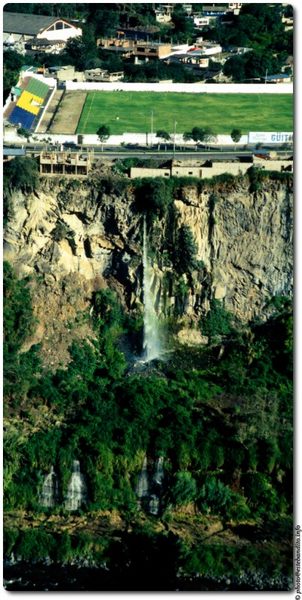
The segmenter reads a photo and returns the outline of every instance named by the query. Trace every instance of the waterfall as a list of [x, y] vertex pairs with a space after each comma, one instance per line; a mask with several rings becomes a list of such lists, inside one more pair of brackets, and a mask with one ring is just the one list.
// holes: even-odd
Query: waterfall
[[77, 510], [86, 499], [87, 495], [86, 486], [84, 478], [80, 470], [80, 464], [78, 460], [73, 460], [73, 469], [70, 481], [68, 485], [67, 495], [65, 502], [65, 508], [70, 511]]
[[144, 360], [147, 362], [151, 361], [159, 357], [161, 353], [161, 349], [159, 337], [158, 324], [158, 320], [155, 309], [155, 300], [152, 288], [152, 270], [149, 258], [148, 257], [148, 248], [146, 220], [144, 216], [143, 231], [143, 287], [144, 309], [144, 341], [143, 345], [144, 351]]
[[153, 477], [154, 483], [155, 483], [161, 486], [163, 482], [164, 476], [164, 468], [163, 470], [164, 456], [163, 458], [162, 456], [157, 459], [156, 464], [155, 472]]
[[136, 488], [136, 494], [139, 500], [149, 495], [149, 484], [147, 466], [147, 457], [145, 457], [143, 463], [142, 469], [139, 475], [139, 476]]
[[157, 516], [159, 512], [159, 498], [155, 495], [151, 495], [149, 505], [149, 510], [150, 514]]
[[42, 506], [47, 507], [54, 507], [58, 500], [58, 483], [56, 474], [52, 465], [51, 467], [50, 473], [46, 475], [43, 483], [41, 492], [40, 497], [40, 502]]

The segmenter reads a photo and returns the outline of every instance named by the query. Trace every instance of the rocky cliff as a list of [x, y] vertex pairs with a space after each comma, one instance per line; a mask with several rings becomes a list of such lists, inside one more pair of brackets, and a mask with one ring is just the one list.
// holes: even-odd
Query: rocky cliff
[[[127, 310], [142, 309], [142, 215], [137, 209], [132, 182], [118, 186], [87, 182], [42, 179], [39, 189], [34, 193], [25, 196], [22, 192], [11, 192], [9, 219], [5, 230], [4, 258], [13, 265], [20, 277], [32, 275], [31, 282], [34, 307], [38, 323], [36, 334], [29, 344], [41, 342], [45, 358], [57, 366], [56, 346], [62, 344], [61, 362], [66, 359], [68, 346], [75, 337], [84, 338], [92, 334], [88, 320], [83, 316], [89, 312], [92, 292], [107, 286], [115, 289]], [[211, 298], [221, 300], [225, 308], [231, 311], [244, 321], [263, 313], [266, 301], [275, 295], [290, 295], [292, 290], [293, 255], [292, 240], [292, 213], [293, 193], [288, 183], [265, 178], [261, 191], [250, 193], [248, 177], [231, 184], [210, 186], [181, 185], [174, 197], [174, 235], [183, 223], [189, 226], [195, 239], [200, 267], [190, 275], [176, 276], [172, 260], [166, 251], [167, 219], [155, 220], [149, 231], [154, 260], [154, 291], [157, 298], [157, 311], [163, 315], [174, 314], [192, 326], [207, 309]], [[178, 293], [180, 278], [185, 288], [180, 310]]]

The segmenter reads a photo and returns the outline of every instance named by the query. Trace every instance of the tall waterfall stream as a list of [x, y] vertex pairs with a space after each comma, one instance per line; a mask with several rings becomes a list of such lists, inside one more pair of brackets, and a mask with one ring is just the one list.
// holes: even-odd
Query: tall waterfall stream
[[162, 350], [159, 333], [158, 318], [155, 309], [155, 300], [152, 288], [152, 269], [149, 257], [148, 256], [148, 243], [146, 219], [144, 216], [143, 229], [143, 288], [144, 310], [144, 339], [143, 343], [144, 353], [144, 361], [148, 362], [160, 357]]

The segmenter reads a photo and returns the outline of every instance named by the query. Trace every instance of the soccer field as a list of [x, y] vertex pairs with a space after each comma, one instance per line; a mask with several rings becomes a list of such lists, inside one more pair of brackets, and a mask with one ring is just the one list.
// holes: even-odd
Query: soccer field
[[243, 134], [253, 131], [293, 131], [293, 98], [291, 94], [207, 94], [139, 92], [101, 92], [95, 91], [87, 94], [87, 98], [77, 128], [77, 133], [95, 134], [100, 125], [109, 125], [111, 134], [121, 134], [125, 132], [143, 133], [151, 130], [151, 114], [153, 110], [153, 132], [162, 129], [171, 134], [174, 130], [174, 122], [178, 134], [190, 130], [195, 126], [204, 126], [211, 127], [215, 133], [224, 134], [229, 134], [234, 127], [239, 128]]

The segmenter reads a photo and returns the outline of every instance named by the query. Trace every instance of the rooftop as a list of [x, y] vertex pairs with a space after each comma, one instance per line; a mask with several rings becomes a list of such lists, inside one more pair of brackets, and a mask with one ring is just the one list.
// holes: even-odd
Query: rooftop
[[66, 21], [66, 19], [59, 17], [48, 16], [31, 14], [23, 13], [19, 13], [9, 12], [3, 11], [3, 31], [6, 33], [15, 33], [27, 35], [37, 35], [41, 31], [54, 23], [59, 20], [63, 20]]

